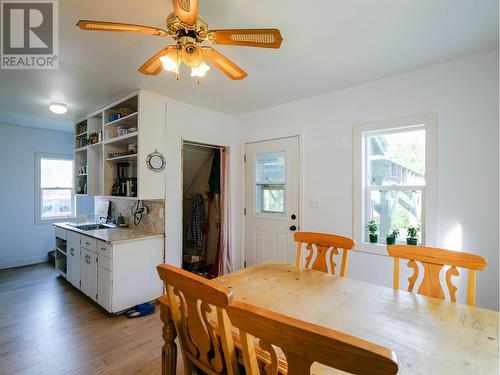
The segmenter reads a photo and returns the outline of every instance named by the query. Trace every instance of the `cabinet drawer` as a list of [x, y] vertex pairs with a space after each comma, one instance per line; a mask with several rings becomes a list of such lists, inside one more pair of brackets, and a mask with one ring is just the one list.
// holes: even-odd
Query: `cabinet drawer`
[[103, 241], [100, 241], [99, 239], [97, 246], [98, 254], [107, 257], [111, 257], [112, 255], [112, 246], [109, 244]]
[[112, 269], [112, 263], [110, 258], [99, 253], [98, 256], [98, 264], [99, 266], [104, 268], [107, 270], [111, 271]]
[[67, 231], [64, 229], [57, 227], [55, 227], [55, 236], [58, 238], [65, 240], [67, 239]]
[[80, 243], [81, 247], [94, 252], [97, 252], [97, 239], [90, 237], [82, 235], [81, 238]]

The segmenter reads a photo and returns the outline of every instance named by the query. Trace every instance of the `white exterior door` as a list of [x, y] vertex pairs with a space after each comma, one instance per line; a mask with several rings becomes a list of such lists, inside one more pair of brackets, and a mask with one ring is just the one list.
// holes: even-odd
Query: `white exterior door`
[[245, 189], [246, 193], [245, 216], [245, 258], [247, 266], [270, 260], [276, 260], [291, 263], [295, 262], [295, 248], [293, 236], [294, 232], [299, 229], [299, 137], [290, 137], [274, 140], [247, 144], [245, 153], [246, 159], [246, 170]]

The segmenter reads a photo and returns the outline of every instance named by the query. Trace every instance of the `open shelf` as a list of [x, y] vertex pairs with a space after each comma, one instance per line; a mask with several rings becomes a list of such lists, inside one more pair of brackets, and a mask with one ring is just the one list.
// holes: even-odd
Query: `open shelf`
[[125, 155], [112, 158], [107, 158], [106, 161], [111, 162], [129, 161], [133, 161], [137, 160], [137, 154], [132, 154], [128, 155]]
[[134, 131], [136, 132], [126, 134], [122, 136], [111, 138], [104, 141], [103, 144], [123, 143], [129, 143], [127, 142], [123, 142], [138, 136], [138, 131]]
[[[134, 194], [145, 199], [164, 199], [165, 192], [163, 186], [166, 175], [151, 172], [141, 160], [145, 160], [148, 154], [155, 151], [165, 153], [165, 104], [166, 100], [164, 96], [141, 90], [137, 90], [130, 94], [103, 107], [80, 121], [74, 126], [75, 153], [74, 184], [76, 193], [85, 196], [105, 196], [123, 199], [137, 200], [137, 197], [117, 196], [111, 194]], [[95, 144], [86, 144], [91, 140], [95, 141]], [[126, 179], [124, 188], [122, 179]], [[84, 165], [87, 169], [81, 169]]]
[[137, 127], [137, 119], [138, 113], [137, 111], [131, 114], [120, 118], [111, 122], [106, 123], [105, 126], [108, 127], [116, 126], [130, 127], [132, 126]]
[[135, 197], [121, 196], [105, 195], [107, 196], [103, 196], [100, 198], [107, 199], [115, 199], [132, 200], [136, 200], [139, 198]]

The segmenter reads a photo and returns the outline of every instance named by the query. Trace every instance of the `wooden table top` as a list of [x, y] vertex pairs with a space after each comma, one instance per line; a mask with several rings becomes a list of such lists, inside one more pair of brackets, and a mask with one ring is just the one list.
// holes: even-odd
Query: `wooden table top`
[[[252, 304], [299, 319], [327, 327], [388, 347], [397, 353], [399, 364], [399, 374], [495, 374], [499, 374], [499, 312], [478, 308], [414, 294], [346, 278], [342, 278], [317, 271], [305, 269], [299, 270], [296, 266], [274, 262], [256, 265], [215, 279], [232, 290], [235, 300]], [[312, 372], [319, 373], [332, 372], [315, 364]]]

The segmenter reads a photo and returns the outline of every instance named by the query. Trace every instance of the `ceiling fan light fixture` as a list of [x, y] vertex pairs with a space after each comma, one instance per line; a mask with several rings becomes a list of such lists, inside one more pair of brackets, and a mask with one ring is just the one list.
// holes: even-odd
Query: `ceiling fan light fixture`
[[160, 59], [162, 63], [164, 69], [168, 71], [173, 72], [177, 74], [179, 73], [179, 67], [176, 61], [173, 61], [170, 57], [166, 56], [161, 56]]
[[211, 69], [210, 68], [203, 60], [198, 66], [194, 67], [191, 68], [191, 77], [198, 77], [200, 78], [205, 76], [207, 71]]

